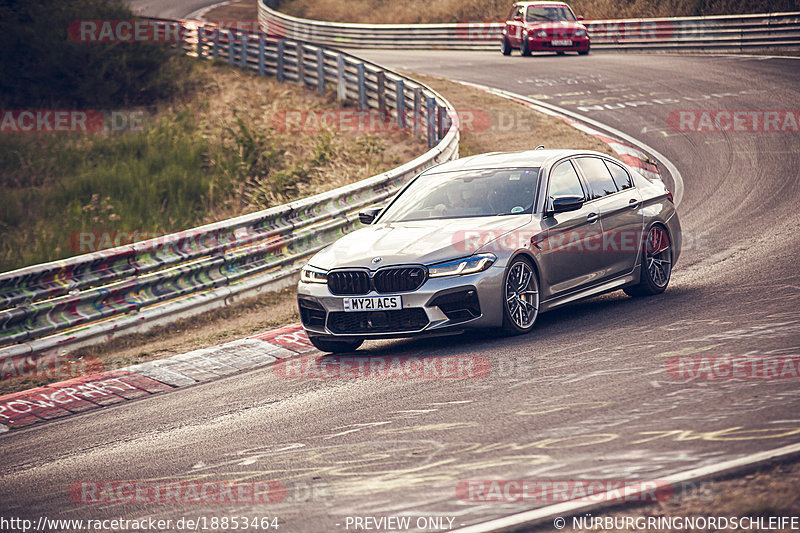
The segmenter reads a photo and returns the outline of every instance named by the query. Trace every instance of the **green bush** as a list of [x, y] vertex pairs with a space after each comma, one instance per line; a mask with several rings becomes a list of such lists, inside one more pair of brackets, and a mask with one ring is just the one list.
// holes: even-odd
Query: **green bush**
[[113, 109], [130, 106], [149, 105], [161, 99], [172, 97], [182, 90], [191, 67], [190, 61], [178, 55], [177, 48], [162, 44], [136, 42], [130, 43], [94, 43], [78, 42], [68, 37], [69, 24], [79, 20], [127, 20], [135, 18], [132, 11], [119, 0], [0, 0], [0, 109], [19, 109], [40, 107], [70, 109]]

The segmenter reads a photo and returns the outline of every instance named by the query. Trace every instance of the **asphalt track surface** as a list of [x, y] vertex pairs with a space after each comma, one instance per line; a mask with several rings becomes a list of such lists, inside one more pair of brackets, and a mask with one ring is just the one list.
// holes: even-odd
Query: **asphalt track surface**
[[[668, 157], [684, 175], [685, 195], [679, 209], [687, 246], [665, 295], [636, 300], [618, 292], [542, 314], [532, 335], [500, 339], [478, 334], [428, 340], [366, 342], [361, 355], [438, 357], [452, 355], [484, 357], [492, 364], [489, 376], [475, 379], [368, 379], [286, 380], [269, 369], [257, 370], [1, 435], [0, 494], [4, 516], [82, 518], [280, 517], [281, 531], [346, 531], [347, 516], [454, 517], [454, 527], [540, 506], [545, 503], [481, 503], [461, 501], [455, 492], [459, 481], [471, 479], [651, 479], [800, 441], [800, 389], [798, 379], [676, 379], [665, 373], [667, 359], [677, 355], [797, 355], [800, 351], [800, 289], [796, 257], [800, 242], [799, 133], [678, 133], [666, 127], [670, 110], [796, 110], [800, 60], [760, 57], [614, 54], [558, 57], [504, 58], [498, 53], [375, 51], [358, 53], [383, 65], [500, 87], [579, 112], [642, 140]], [[281, 504], [78, 503], [69, 498], [70, 485], [83, 481], [277, 480], [287, 485], [288, 497]], [[668, 99], [679, 102], [597, 110], [590, 106]], [[547, 139], [531, 139], [531, 145], [547, 144]]]

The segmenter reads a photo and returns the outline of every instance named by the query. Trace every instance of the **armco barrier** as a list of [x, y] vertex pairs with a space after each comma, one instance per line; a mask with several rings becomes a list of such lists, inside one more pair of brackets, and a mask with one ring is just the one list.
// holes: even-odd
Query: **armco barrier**
[[427, 138], [430, 150], [412, 161], [390, 171], [338, 189], [269, 209], [142, 242], [0, 274], [0, 357], [48, 353], [108, 339], [119, 331], [166, 322], [210, 308], [225, 305], [238, 297], [290, 284], [304, 259], [359, 225], [357, 211], [366, 206], [387, 199], [413, 176], [432, 165], [458, 157], [459, 134], [454, 124], [455, 111], [443, 97], [423, 84], [344, 53], [264, 34], [227, 30], [188, 21], [159, 20], [163, 25], [181, 23], [184, 49], [191, 55], [221, 60], [324, 92], [327, 82], [336, 87], [338, 99], [356, 101], [360, 109], [379, 109], [408, 129]]
[[[780, 47], [800, 47], [800, 12], [746, 15], [583, 21], [591, 37], [592, 50], [739, 50]], [[483, 50], [499, 50], [502, 22], [466, 21], [455, 23], [423, 24], [381, 24], [375, 25], [318, 21], [298, 18], [273, 10], [263, 0], [259, 1], [259, 18], [262, 24], [281, 29], [286, 37], [341, 48], [448, 49]]]

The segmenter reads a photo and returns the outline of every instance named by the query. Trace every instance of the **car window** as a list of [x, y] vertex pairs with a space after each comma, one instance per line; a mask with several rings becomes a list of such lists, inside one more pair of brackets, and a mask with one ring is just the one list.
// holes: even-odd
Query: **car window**
[[603, 196], [617, 192], [617, 187], [608, 169], [601, 158], [593, 157], [580, 157], [575, 159], [583, 174], [589, 188], [589, 200], [603, 197]]
[[565, 6], [529, 6], [527, 10], [526, 21], [530, 22], [547, 21], [558, 21], [562, 20], [571, 21], [575, 21], [575, 18], [570, 9]]
[[605, 162], [612, 175], [614, 181], [618, 189], [623, 190], [628, 189], [633, 187], [632, 178], [623, 167], [615, 163], [606, 160]]
[[577, 196], [584, 197], [585, 195], [577, 173], [569, 161], [566, 161], [559, 164], [552, 170], [550, 175], [549, 192], [549, 197], [568, 196]]
[[539, 167], [524, 167], [501, 169], [482, 169], [422, 174], [404, 190], [379, 218], [379, 222], [394, 222], [416, 220], [532, 214], [539, 173]]

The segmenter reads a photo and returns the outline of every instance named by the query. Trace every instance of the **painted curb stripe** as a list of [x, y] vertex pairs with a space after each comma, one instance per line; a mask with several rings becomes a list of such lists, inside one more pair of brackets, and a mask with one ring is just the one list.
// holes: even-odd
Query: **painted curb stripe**
[[79, 377], [0, 397], [0, 433], [53, 419], [61, 418], [103, 407], [211, 380], [243, 370], [267, 366], [278, 360], [295, 356], [313, 350], [300, 323], [296, 323], [214, 347], [196, 350], [162, 359], [134, 365], [118, 370]]

